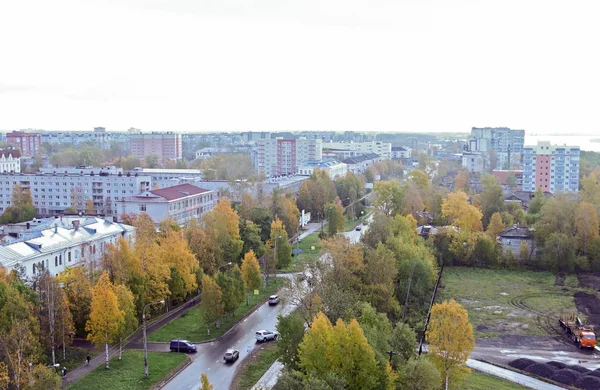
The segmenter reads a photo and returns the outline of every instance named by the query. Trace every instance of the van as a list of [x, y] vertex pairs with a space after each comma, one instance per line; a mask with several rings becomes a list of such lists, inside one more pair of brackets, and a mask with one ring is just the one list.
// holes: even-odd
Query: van
[[173, 352], [197, 352], [197, 347], [193, 344], [186, 340], [171, 340], [170, 345], [170, 350]]

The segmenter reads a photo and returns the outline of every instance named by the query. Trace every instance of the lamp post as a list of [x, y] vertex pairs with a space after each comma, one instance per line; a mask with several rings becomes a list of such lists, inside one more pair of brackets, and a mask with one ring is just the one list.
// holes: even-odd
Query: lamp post
[[229, 266], [232, 265], [232, 262], [228, 262], [228, 263], [222, 265], [218, 267], [217, 271], [218, 271], [223, 267]]
[[145, 305], [143, 309], [142, 317], [143, 323], [143, 328], [144, 350], [144, 373], [145, 377], [149, 376], [148, 364], [147, 355], [147, 342], [146, 325], [146, 321], [145, 310], [150, 306], [156, 304], [163, 304], [166, 302], [163, 300], [155, 302], [153, 302]]

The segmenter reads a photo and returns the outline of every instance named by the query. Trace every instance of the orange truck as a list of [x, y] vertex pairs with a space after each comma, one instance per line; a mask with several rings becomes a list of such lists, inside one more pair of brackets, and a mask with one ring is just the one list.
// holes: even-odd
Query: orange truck
[[558, 321], [560, 326], [564, 329], [565, 333], [570, 336], [574, 343], [580, 348], [589, 348], [594, 349], [596, 345], [596, 338], [593, 327], [585, 324], [576, 316], [561, 316]]

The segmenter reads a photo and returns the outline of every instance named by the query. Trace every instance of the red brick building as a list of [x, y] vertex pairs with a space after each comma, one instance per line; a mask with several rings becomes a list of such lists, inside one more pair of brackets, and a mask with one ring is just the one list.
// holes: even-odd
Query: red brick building
[[7, 133], [6, 136], [8, 144], [12, 145], [20, 150], [23, 157], [34, 157], [41, 153], [41, 139], [39, 134], [35, 133], [28, 133], [21, 131], [14, 131], [11, 133]]

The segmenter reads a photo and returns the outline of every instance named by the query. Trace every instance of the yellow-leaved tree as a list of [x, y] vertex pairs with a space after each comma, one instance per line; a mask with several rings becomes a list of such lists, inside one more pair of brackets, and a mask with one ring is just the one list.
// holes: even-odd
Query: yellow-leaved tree
[[214, 388], [215, 387], [211, 384], [210, 383], [206, 374], [207, 373], [202, 373], [201, 376], [201, 387], [197, 390], [213, 390]]
[[460, 304], [453, 300], [434, 305], [431, 310], [430, 322], [426, 334], [429, 347], [429, 355], [442, 374], [446, 389], [448, 389], [449, 382], [455, 384], [463, 379], [470, 371], [465, 365], [470, 353], [473, 349], [475, 344], [472, 325], [468, 322], [468, 313]]
[[123, 313], [123, 320], [121, 323], [121, 327], [118, 334], [119, 348], [119, 360], [122, 360], [122, 340], [137, 329], [138, 321], [136, 313], [135, 300], [134, 296], [127, 286], [120, 284], [114, 286], [114, 291], [117, 297], [119, 308]]
[[488, 235], [492, 240], [496, 240], [496, 239], [500, 233], [504, 231], [505, 227], [504, 222], [503, 224], [502, 218], [499, 212], [494, 212], [496, 213], [493, 213], [488, 226], [486, 232]]
[[247, 289], [247, 305], [248, 303], [248, 293], [253, 290], [260, 288], [262, 284], [262, 279], [261, 275], [260, 266], [253, 250], [251, 250], [244, 255], [241, 267], [242, 275], [246, 285]]
[[482, 214], [480, 210], [474, 206], [470, 204], [467, 195], [462, 190], [449, 194], [442, 204], [442, 215], [448, 218], [452, 224], [463, 230], [474, 232], [482, 231]]
[[169, 269], [175, 268], [178, 272], [184, 284], [184, 289], [186, 293], [191, 293], [197, 290], [197, 285], [195, 275], [199, 265], [196, 258], [189, 248], [188, 243], [181, 232], [170, 231], [165, 237], [161, 238], [155, 248], [157, 255], [162, 263], [167, 265]]
[[92, 290], [92, 298], [90, 315], [86, 325], [87, 337], [93, 344], [98, 345], [105, 344], [105, 365], [108, 370], [109, 367], [109, 361], [108, 344], [115, 341], [118, 337], [123, 325], [124, 319], [124, 313], [119, 307], [118, 299], [108, 274], [105, 270]]

